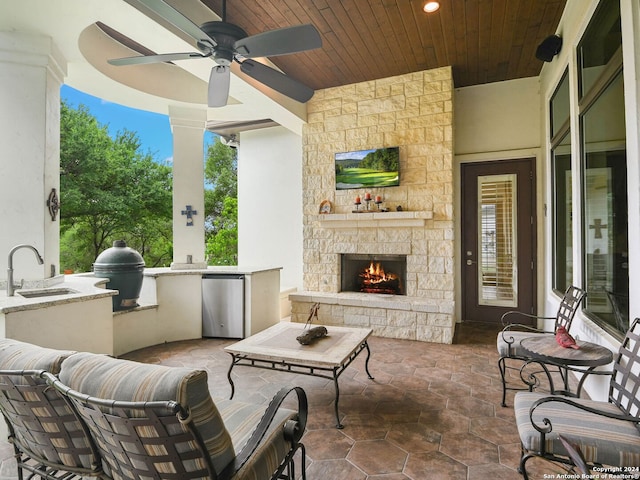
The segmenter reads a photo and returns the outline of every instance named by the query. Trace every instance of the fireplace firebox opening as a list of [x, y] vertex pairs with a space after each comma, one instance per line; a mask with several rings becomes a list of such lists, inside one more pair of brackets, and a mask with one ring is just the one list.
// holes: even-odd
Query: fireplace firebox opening
[[377, 255], [361, 254], [341, 254], [341, 291], [401, 295], [406, 295], [405, 289], [406, 275], [406, 255], [395, 255], [381, 254]]

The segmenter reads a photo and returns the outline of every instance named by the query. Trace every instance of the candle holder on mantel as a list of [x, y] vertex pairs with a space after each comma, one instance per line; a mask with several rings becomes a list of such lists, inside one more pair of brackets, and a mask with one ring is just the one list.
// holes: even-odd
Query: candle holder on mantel
[[361, 213], [359, 210], [359, 208], [361, 204], [361, 200], [360, 196], [357, 196], [355, 199], [354, 206], [355, 204], [356, 210], [353, 210], [352, 213]]
[[380, 205], [383, 203], [382, 200], [381, 196], [376, 196], [375, 199], [374, 203], [376, 204], [378, 211], [380, 211]]

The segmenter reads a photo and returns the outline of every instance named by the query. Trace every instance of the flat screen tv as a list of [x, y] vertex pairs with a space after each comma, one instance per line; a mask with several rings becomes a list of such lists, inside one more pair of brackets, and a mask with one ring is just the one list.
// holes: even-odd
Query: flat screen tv
[[335, 167], [336, 189], [341, 190], [361, 188], [371, 188], [399, 186], [399, 147], [389, 147], [374, 149], [335, 153]]

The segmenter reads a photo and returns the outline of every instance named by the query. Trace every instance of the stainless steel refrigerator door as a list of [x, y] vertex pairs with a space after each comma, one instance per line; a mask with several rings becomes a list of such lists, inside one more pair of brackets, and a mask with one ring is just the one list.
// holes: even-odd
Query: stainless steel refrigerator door
[[202, 337], [244, 338], [244, 275], [204, 275], [202, 281]]

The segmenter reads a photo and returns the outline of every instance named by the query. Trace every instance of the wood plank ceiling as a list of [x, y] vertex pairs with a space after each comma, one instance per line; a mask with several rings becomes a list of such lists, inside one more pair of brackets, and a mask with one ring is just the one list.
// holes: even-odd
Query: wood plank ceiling
[[[567, 0], [440, 0], [441, 9], [429, 15], [421, 11], [426, 0], [259, 0], [227, 0], [226, 20], [243, 28], [250, 35], [295, 24], [312, 23], [321, 32], [323, 49], [270, 59], [284, 72], [315, 89], [337, 86], [451, 65], [456, 88], [539, 75], [543, 62], [535, 58], [535, 50], [542, 40], [555, 32]], [[222, 16], [222, 0], [202, 0], [213, 11]]]

